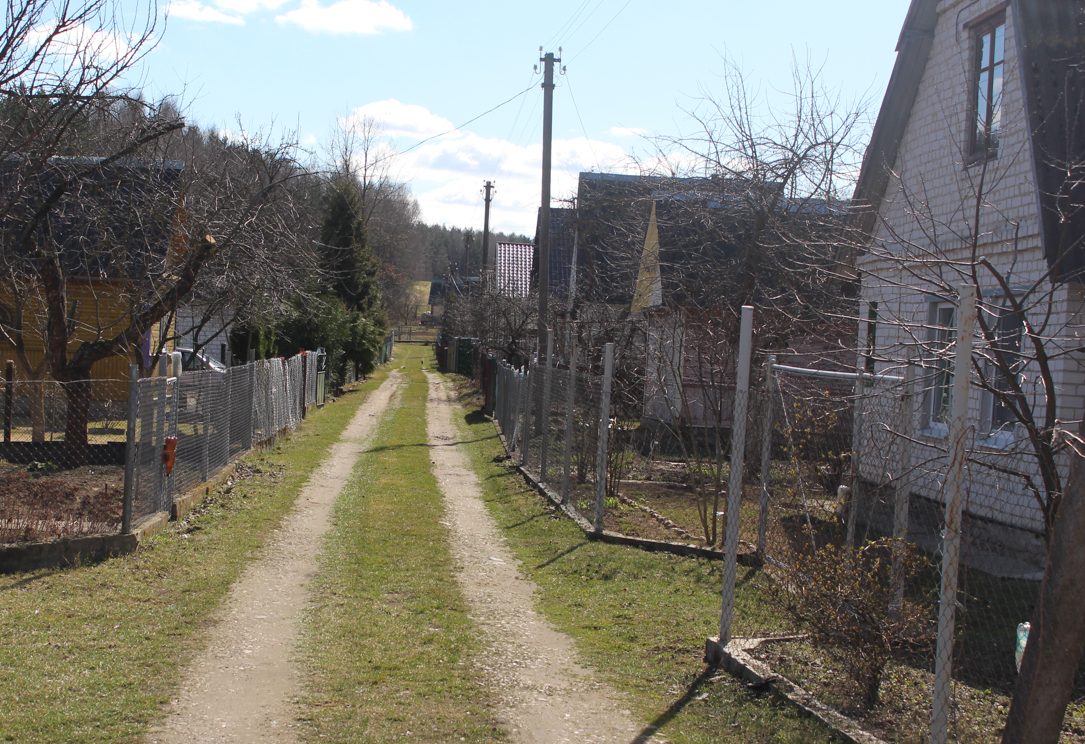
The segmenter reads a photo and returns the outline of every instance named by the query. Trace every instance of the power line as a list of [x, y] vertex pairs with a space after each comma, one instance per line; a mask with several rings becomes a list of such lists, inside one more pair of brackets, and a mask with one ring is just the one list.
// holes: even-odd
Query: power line
[[382, 159], [389, 160], [402, 155], [406, 154], [423, 145], [452, 133], [463, 129], [471, 124], [501, 108], [535, 89], [534, 80], [531, 85], [498, 104], [475, 116], [460, 125], [439, 133], [430, 136], [419, 141], [407, 148], [393, 153]]
[[596, 170], [601, 170], [600, 161], [592, 143], [592, 139], [587, 132], [571, 86], [571, 79], [566, 74], [566, 88], [568, 91], [573, 105], [574, 111], [578, 120], [580, 127], [593, 158], [595, 164]]
[[611, 25], [624, 11], [630, 5], [633, 0], [627, 0], [622, 6], [592, 38], [588, 43], [581, 47], [577, 54], [570, 58], [570, 62], [574, 60], [594, 43]]
[[[547, 43], [545, 48], [552, 48], [556, 43], [562, 39], [564, 34], [575, 24], [580, 16], [592, 0], [584, 0], [581, 4], [558, 29]], [[598, 5], [603, 0], [597, 0], [596, 10]]]

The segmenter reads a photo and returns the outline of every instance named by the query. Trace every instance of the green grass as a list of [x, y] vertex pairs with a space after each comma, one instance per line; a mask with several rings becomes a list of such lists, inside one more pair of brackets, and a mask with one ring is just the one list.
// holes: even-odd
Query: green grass
[[[647, 552], [588, 540], [569, 520], [557, 517], [514, 471], [496, 461], [504, 454], [497, 440], [489, 437], [494, 425], [476, 414], [465, 416], [463, 423], [468, 452], [483, 484], [485, 499], [529, 577], [537, 583], [541, 611], [561, 630], [571, 635], [583, 656], [609, 683], [628, 694], [639, 717], [660, 727], [661, 734], [671, 742], [834, 742], [833, 733], [769, 693], [756, 694], [726, 674], [709, 671], [702, 662], [705, 638], [717, 633], [720, 607], [720, 564]], [[780, 621], [761, 598], [763, 577], [740, 567], [736, 617], [764, 630], [780, 627]]]
[[139, 740], [175, 693], [182, 667], [203, 645], [214, 614], [245, 565], [257, 555], [270, 531], [279, 524], [313, 469], [322, 460], [363, 399], [388, 373], [383, 369], [357, 391], [311, 414], [298, 431], [269, 449], [247, 455], [243, 460], [256, 471], [253, 477], [242, 479], [227, 493], [220, 492], [185, 523], [172, 525], [134, 554], [90, 566], [42, 570], [0, 577], [0, 740], [46, 742], [111, 742]]
[[334, 527], [323, 550], [304, 642], [308, 689], [301, 706], [309, 718], [308, 739], [346, 742], [449, 741], [489, 742], [505, 739], [495, 719], [492, 697], [478, 681], [472, 658], [481, 646], [457, 585], [438, 486], [430, 470], [425, 421], [426, 382], [419, 361], [433, 358], [430, 349], [399, 346], [407, 381], [399, 407], [383, 422], [368, 452], [361, 457], [335, 508]]

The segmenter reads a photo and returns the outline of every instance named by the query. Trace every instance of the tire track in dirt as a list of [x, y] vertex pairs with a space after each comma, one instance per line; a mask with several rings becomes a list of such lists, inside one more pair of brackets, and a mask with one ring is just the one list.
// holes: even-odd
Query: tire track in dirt
[[233, 587], [205, 651], [185, 672], [179, 696], [172, 702], [168, 719], [147, 738], [150, 742], [166, 744], [197, 742], [293, 742], [297, 740], [295, 701], [300, 691], [300, 675], [293, 659], [303, 611], [308, 600], [308, 584], [316, 572], [321, 538], [331, 525], [331, 511], [359, 456], [363, 453], [382, 416], [395, 405], [404, 380], [398, 369], [362, 404], [326, 458], [313, 473], [280, 528], [270, 537], [261, 557], [247, 567]]
[[459, 434], [451, 416], [457, 409], [451, 398], [446, 380], [428, 372], [427, 427], [434, 473], [444, 497], [460, 584], [473, 618], [485, 634], [486, 648], [479, 666], [501, 702], [500, 715], [514, 741], [528, 743], [632, 742], [641, 732], [619, 695], [577, 662], [572, 640], [552, 627], [534, 608], [534, 584], [520, 574], [516, 561], [498, 527], [483, 505], [480, 485], [463, 452], [454, 445]]

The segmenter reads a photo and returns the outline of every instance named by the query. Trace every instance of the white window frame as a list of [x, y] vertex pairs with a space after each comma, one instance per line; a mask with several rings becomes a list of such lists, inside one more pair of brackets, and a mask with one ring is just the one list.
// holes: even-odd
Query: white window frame
[[[1026, 361], [1021, 353], [1024, 343], [1024, 317], [1013, 312], [1005, 298], [995, 297], [991, 302], [992, 307], [997, 308], [998, 314], [989, 313], [997, 343], [1016, 336], [1015, 348], [1005, 349], [1010, 353], [1019, 356], [1014, 373], [1019, 381]], [[991, 390], [984, 390], [982, 413], [983, 411], [982, 430], [987, 433], [981, 444], [988, 447], [1003, 449], [1010, 447], [1016, 439], [1016, 422], [1012, 420], [997, 422], [999, 397]], [[987, 360], [985, 375], [992, 386], [996, 384], [997, 369], [993, 360]], [[1012, 329], [1006, 321], [1013, 323]]]
[[954, 303], [936, 300], [928, 303], [927, 324], [927, 342], [929, 351], [928, 366], [932, 371], [929, 375], [924, 400], [924, 434], [931, 437], [945, 438], [948, 434], [949, 413], [952, 403], [953, 373], [952, 369], [953, 361], [949, 351], [956, 338], [957, 307]]

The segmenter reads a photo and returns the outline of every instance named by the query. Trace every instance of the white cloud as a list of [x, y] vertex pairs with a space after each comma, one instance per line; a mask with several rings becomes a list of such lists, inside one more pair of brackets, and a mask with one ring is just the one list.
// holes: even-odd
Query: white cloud
[[406, 14], [385, 0], [338, 0], [329, 5], [323, 5], [317, 0], [302, 0], [300, 7], [276, 17], [279, 22], [298, 26], [308, 31], [320, 33], [374, 35], [387, 31], [410, 31], [413, 27], [412, 21]]
[[45, 24], [30, 31], [27, 38], [30, 45], [36, 46], [45, 45], [46, 49], [45, 57], [78, 58], [87, 62], [112, 63], [122, 59], [134, 51], [130, 40], [123, 35], [93, 28], [84, 24], [73, 25], [58, 33], [55, 25]]
[[391, 137], [400, 137], [422, 139], [449, 131], [454, 127], [449, 120], [434, 114], [422, 106], [402, 103], [394, 98], [369, 103], [354, 109], [341, 123], [346, 126], [358, 126], [367, 118], [377, 123], [381, 135]]
[[[347, 121], [368, 117], [378, 123], [378, 136], [389, 138], [400, 153], [392, 159], [393, 177], [407, 183], [421, 207], [423, 221], [481, 229], [484, 208], [481, 193], [483, 182], [490, 179], [497, 184], [491, 208], [491, 226], [493, 230], [534, 235], [541, 185], [541, 143], [520, 144], [504, 139], [458, 130], [419, 145], [425, 138], [454, 130], [451, 122], [421, 106], [392, 100], [369, 103], [352, 111]], [[556, 203], [575, 194], [579, 171], [597, 170], [627, 172], [629, 160], [627, 153], [614, 142], [582, 138], [556, 139], [553, 144], [552, 196]]]
[[245, 22], [241, 16], [224, 12], [213, 6], [204, 4], [196, 0], [173, 0], [168, 7], [167, 14], [169, 18], [181, 18], [187, 20], [202, 22], [221, 23], [235, 25], [241, 25]]

